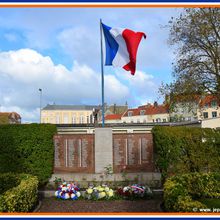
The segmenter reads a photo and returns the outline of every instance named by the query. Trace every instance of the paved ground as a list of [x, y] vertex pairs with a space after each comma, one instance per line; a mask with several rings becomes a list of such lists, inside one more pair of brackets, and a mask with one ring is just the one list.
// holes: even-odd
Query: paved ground
[[148, 200], [137, 200], [133, 201], [127, 200], [102, 201], [97, 201], [79, 200], [75, 201], [69, 200], [59, 200], [53, 197], [49, 198], [44, 198], [42, 201], [41, 206], [38, 212], [86, 212], [84, 213], [93, 212], [116, 212], [114, 213], [123, 212], [161, 212], [160, 205], [160, 204], [162, 200], [161, 198], [157, 198]]

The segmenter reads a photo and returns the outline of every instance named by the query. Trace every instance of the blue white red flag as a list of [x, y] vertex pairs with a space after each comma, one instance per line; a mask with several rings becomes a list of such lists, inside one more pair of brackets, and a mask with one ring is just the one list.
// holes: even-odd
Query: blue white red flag
[[111, 65], [115, 67], [122, 67], [126, 70], [131, 72], [132, 76], [133, 75], [135, 74], [136, 66], [136, 57], [139, 44], [143, 36], [145, 39], [146, 37], [145, 33], [141, 32], [135, 32], [131, 30], [127, 29], [117, 28], [112, 28], [102, 23], [102, 26], [105, 40], [106, 56], [105, 65]]

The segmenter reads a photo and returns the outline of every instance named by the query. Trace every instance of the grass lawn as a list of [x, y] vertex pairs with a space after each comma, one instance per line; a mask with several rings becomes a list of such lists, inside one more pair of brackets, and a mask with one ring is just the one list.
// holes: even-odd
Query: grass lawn
[[220, 199], [216, 198], [203, 198], [205, 199], [200, 199], [199, 201], [204, 204], [209, 208], [220, 208]]

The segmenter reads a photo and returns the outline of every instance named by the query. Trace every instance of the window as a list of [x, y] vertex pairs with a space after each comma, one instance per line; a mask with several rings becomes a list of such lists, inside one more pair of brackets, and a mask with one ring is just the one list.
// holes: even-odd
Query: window
[[60, 117], [58, 113], [56, 116], [56, 124], [60, 124]]
[[144, 115], [145, 114], [145, 110], [141, 110], [140, 113], [140, 115]]
[[137, 123], [140, 123], [140, 121], [141, 120], [137, 119]]
[[166, 119], [163, 119], [163, 122], [166, 122]]
[[161, 120], [162, 119], [158, 118], [157, 117], [156, 122], [161, 122]]
[[82, 114], [80, 117], [80, 123], [83, 124], [84, 122], [84, 116]]
[[217, 116], [217, 112], [215, 111], [213, 112], [212, 113], [212, 118], [216, 118]]
[[66, 114], [68, 113], [64, 114], [64, 124], [68, 124], [68, 114]]
[[91, 113], [90, 118], [90, 123], [93, 123], [96, 116], [93, 116]]
[[129, 117], [132, 116], [132, 111], [128, 111], [128, 115]]
[[72, 123], [75, 124], [76, 122], [76, 116], [74, 114], [72, 117]]
[[204, 118], [208, 118], [208, 112], [203, 112], [203, 116]]
[[145, 120], [144, 118], [143, 123], [146, 123], [146, 119]]
[[217, 107], [217, 101], [213, 100], [212, 102], [211, 100], [211, 107], [213, 108]]

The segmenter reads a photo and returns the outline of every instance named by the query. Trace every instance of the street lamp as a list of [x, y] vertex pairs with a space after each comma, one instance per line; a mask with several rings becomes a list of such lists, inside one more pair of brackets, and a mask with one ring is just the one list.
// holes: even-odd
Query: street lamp
[[39, 88], [40, 96], [40, 124], [41, 122], [41, 113], [42, 99], [42, 90], [43, 89]]

